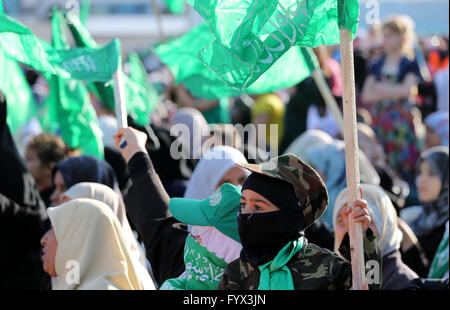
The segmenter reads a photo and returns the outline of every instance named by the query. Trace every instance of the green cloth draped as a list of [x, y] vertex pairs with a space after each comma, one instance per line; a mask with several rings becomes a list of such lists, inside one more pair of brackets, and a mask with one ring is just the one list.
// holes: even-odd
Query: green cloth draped
[[359, 15], [359, 6], [357, 0], [272, 0], [259, 1], [238, 0], [188, 0], [195, 10], [205, 19], [214, 35], [214, 40], [201, 49], [198, 54], [200, 61], [222, 78], [231, 88], [244, 89], [251, 85], [265, 72], [285, 53], [293, 46], [314, 47], [322, 45], [340, 44], [340, 28], [349, 29], [355, 37]]
[[306, 240], [303, 236], [298, 239], [290, 242], [284, 247], [280, 251], [273, 260], [260, 266], [259, 267], [261, 274], [258, 290], [294, 290], [292, 275], [287, 265], [290, 260], [301, 250], [306, 243]]
[[191, 237], [191, 236], [187, 236], [184, 250], [185, 272], [177, 278], [166, 280], [160, 288], [162, 290], [217, 290], [220, 281], [227, 264], [224, 260], [218, 257], [197, 242]]

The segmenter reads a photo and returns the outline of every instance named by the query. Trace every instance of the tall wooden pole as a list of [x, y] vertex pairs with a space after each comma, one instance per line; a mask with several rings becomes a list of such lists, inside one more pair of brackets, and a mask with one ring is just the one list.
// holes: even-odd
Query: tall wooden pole
[[[354, 66], [352, 36], [351, 32], [345, 28], [341, 28], [340, 33], [340, 43], [341, 65], [343, 88], [343, 104], [344, 126], [345, 155], [346, 169], [346, 177], [348, 193], [348, 204], [349, 206], [356, 200], [361, 198], [359, 189], [360, 185], [359, 162], [356, 119], [355, 85], [354, 72]], [[351, 254], [353, 289], [358, 290], [367, 289], [365, 274], [365, 268], [363, 246], [363, 234], [362, 225], [353, 221], [351, 217], [354, 211], [349, 215], [349, 230]]]

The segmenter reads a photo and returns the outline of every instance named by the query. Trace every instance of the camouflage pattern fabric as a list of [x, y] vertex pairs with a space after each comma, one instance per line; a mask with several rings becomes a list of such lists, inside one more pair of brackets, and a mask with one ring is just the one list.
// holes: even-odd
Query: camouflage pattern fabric
[[238, 163], [238, 165], [255, 173], [261, 174], [286, 181], [292, 185], [299, 202], [304, 218], [306, 228], [315, 222], [325, 211], [328, 204], [328, 193], [325, 184], [317, 172], [310, 166], [293, 154], [289, 153], [272, 159], [269, 162], [261, 164], [262, 165]]
[[[326, 249], [321, 248], [313, 244], [308, 244], [287, 264], [292, 276], [295, 290], [343, 290], [350, 289], [352, 285], [352, 272], [350, 262], [350, 247], [348, 233], [344, 238], [339, 249], [342, 257]], [[251, 266], [248, 262], [244, 262], [239, 259], [237, 259], [228, 265], [219, 284], [218, 289], [223, 290], [257, 290], [259, 285], [260, 277], [260, 271]], [[377, 290], [381, 287], [382, 279], [381, 257], [377, 247], [375, 236], [369, 228], [366, 232], [364, 240], [364, 250], [365, 262], [372, 260], [377, 262], [379, 265], [378, 271], [379, 283], [369, 284], [369, 290]]]

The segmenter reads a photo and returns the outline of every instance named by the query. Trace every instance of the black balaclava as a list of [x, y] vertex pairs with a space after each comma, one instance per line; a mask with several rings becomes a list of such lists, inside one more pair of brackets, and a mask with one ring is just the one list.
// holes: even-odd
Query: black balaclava
[[301, 235], [304, 228], [304, 219], [300, 208], [298, 199], [291, 184], [285, 181], [256, 173], [252, 173], [243, 184], [242, 191], [247, 189], [252, 190], [264, 197], [280, 209], [272, 212], [260, 213], [243, 214], [239, 211], [238, 220], [238, 228], [241, 241], [243, 248], [241, 252], [241, 259], [250, 263], [254, 268], [273, 260], [280, 250], [289, 242], [298, 239]]

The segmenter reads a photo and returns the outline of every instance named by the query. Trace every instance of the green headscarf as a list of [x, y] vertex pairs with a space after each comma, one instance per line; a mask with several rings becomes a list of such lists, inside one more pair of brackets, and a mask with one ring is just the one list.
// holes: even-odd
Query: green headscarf
[[184, 250], [185, 272], [177, 278], [165, 280], [160, 289], [163, 290], [217, 290], [220, 281], [227, 263], [222, 259], [218, 257], [197, 242], [190, 236], [187, 236]]
[[289, 269], [286, 265], [304, 246], [307, 241], [302, 235], [299, 239], [289, 242], [285, 247], [284, 246], [273, 260], [263, 265], [259, 266], [261, 273], [258, 290], [294, 290], [293, 280]]

